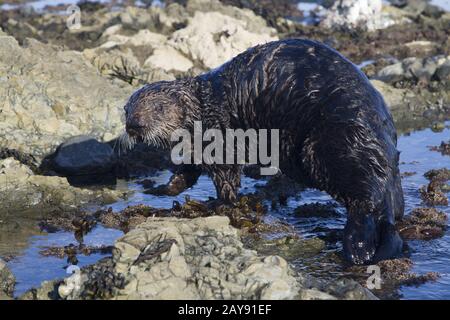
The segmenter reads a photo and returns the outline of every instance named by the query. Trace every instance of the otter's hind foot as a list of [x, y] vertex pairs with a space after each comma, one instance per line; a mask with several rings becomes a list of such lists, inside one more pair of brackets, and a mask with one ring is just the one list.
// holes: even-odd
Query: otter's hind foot
[[388, 222], [384, 221], [377, 223], [374, 215], [369, 215], [371, 214], [356, 218], [349, 217], [344, 232], [344, 241], [343, 245], [345, 260], [349, 263], [359, 265], [376, 263], [382, 260], [395, 258], [401, 256], [403, 247], [403, 242], [398, 233], [394, 225]]

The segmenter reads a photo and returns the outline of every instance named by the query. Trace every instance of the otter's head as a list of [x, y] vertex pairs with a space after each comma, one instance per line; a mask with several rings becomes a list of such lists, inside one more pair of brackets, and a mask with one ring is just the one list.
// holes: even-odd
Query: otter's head
[[127, 138], [132, 144], [136, 142], [144, 142], [148, 144], [160, 147], [166, 147], [170, 145], [170, 138], [173, 131], [177, 129], [183, 128], [186, 120], [183, 103], [180, 99], [180, 86], [175, 82], [169, 82], [164, 81], [146, 85], [134, 93], [132, 95], [124, 107], [126, 118], [126, 128]]

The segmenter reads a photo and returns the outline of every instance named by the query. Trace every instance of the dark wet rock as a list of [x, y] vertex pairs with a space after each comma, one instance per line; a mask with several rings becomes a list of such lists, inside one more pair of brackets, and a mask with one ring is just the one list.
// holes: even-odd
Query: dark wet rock
[[247, 228], [251, 229], [256, 227], [262, 223], [262, 218], [266, 211], [266, 209], [261, 203], [259, 198], [248, 196], [242, 196], [237, 203], [232, 206], [225, 205], [221, 205], [215, 208], [214, 207], [215, 214], [223, 216], [227, 216], [230, 220], [232, 226], [239, 228]]
[[115, 272], [114, 267], [115, 264], [111, 258], [105, 258], [93, 265], [82, 268], [81, 273], [77, 273], [70, 278], [66, 279], [65, 283], [61, 284], [58, 288], [59, 297], [63, 298], [67, 298], [75, 289], [77, 294], [76, 299], [90, 300], [97, 299], [111, 299], [117, 291], [123, 289], [126, 283], [123, 275]]
[[427, 187], [421, 187], [420, 191], [422, 198], [427, 204], [432, 206], [437, 205], [448, 205], [448, 199], [444, 192], [449, 192], [449, 187], [447, 183], [450, 178], [449, 170], [445, 168], [435, 170], [431, 170], [425, 173], [425, 177], [431, 180]]
[[[16, 281], [14, 276], [8, 268], [5, 262], [1, 259], [0, 260], [0, 294], [3, 293], [7, 295], [8, 296], [12, 296], [13, 294], [14, 289]], [[0, 299], [1, 301], [1, 297], [0, 295]]]
[[215, 200], [204, 202], [195, 201], [187, 197], [184, 204], [174, 201], [172, 209], [159, 209], [144, 205], [131, 206], [117, 213], [113, 212], [112, 209], [105, 210], [101, 210], [95, 213], [98, 218], [105, 226], [122, 230], [127, 232], [142, 223], [149, 217], [174, 217], [191, 219], [201, 217], [207, 217], [216, 215], [229, 217], [233, 226], [239, 228], [246, 228], [255, 231], [255, 228], [262, 228], [262, 217], [265, 212], [265, 208], [261, 204], [258, 198], [243, 196], [238, 202], [233, 205], [224, 205]]
[[250, 238], [243, 240], [246, 246], [256, 250], [261, 254], [269, 255], [271, 254], [275, 254], [279, 255], [288, 261], [292, 261], [298, 259], [310, 258], [319, 255], [325, 248], [325, 242], [319, 238], [305, 239], [301, 239], [295, 235], [290, 235], [273, 239], [268, 239], [264, 237]]
[[42, 230], [49, 232], [54, 232], [64, 230], [64, 231], [75, 232], [79, 230], [83, 230], [87, 231], [92, 229], [95, 225], [93, 214], [74, 209], [75, 210], [67, 210], [55, 211], [50, 214], [42, 219], [39, 224]]
[[294, 214], [299, 217], [306, 218], [318, 217], [321, 218], [331, 218], [336, 217], [340, 215], [339, 211], [337, 210], [338, 206], [336, 203], [331, 202], [326, 204], [318, 203], [305, 204], [300, 206], [295, 209]]
[[438, 181], [432, 181], [426, 187], [424, 186], [420, 188], [420, 192], [422, 200], [428, 205], [433, 206], [441, 205], [445, 206], [448, 205], [448, 199], [444, 192], [442, 190], [442, 183]]
[[398, 285], [419, 285], [425, 283], [429, 281], [434, 281], [439, 278], [439, 274], [434, 272], [429, 272], [422, 275], [418, 275], [410, 272], [414, 262], [407, 258], [403, 258], [399, 259], [386, 260], [382, 261], [377, 264], [380, 268], [383, 281], [389, 282]]
[[113, 246], [90, 246], [81, 244], [79, 245], [70, 244], [70, 245], [62, 247], [47, 247], [43, 248], [38, 252], [43, 256], [52, 256], [60, 258], [66, 258], [71, 261], [78, 255], [82, 255], [87, 256], [94, 254], [111, 254]]
[[107, 210], [101, 210], [96, 212], [95, 214], [100, 222], [107, 227], [117, 229], [122, 231], [127, 232], [133, 229], [137, 226], [145, 221], [148, 217], [155, 216], [161, 217], [162, 216], [168, 216], [171, 214], [171, 210], [167, 209], [158, 209], [154, 208], [144, 205], [137, 205], [135, 206], [130, 206], [126, 208], [120, 212], [115, 212], [110, 208]]
[[408, 240], [429, 240], [438, 238], [443, 236], [447, 228], [448, 217], [445, 213], [433, 208], [415, 208], [410, 214], [405, 216], [401, 221], [397, 222], [397, 227], [402, 238]]
[[436, 180], [444, 182], [450, 180], [450, 169], [444, 168], [440, 168], [442, 169], [434, 169], [427, 171], [424, 175], [427, 179], [431, 181]]
[[81, 1], [78, 1], [77, 5], [83, 13], [84, 12], [93, 12], [97, 11], [106, 7], [105, 4], [102, 3], [98, 1], [83, 0], [79, 0]]
[[444, 155], [450, 155], [450, 140], [447, 142], [442, 141], [440, 145], [438, 146], [431, 147], [430, 150], [435, 151], [441, 152]]
[[448, 186], [447, 182], [450, 178], [449, 169], [444, 168], [437, 170], [431, 170], [425, 173], [425, 177], [429, 179], [430, 183], [426, 186], [421, 187], [419, 191], [424, 202], [430, 206], [441, 205], [448, 205], [448, 199], [444, 192], [448, 192]]
[[60, 174], [69, 175], [89, 175], [110, 173], [113, 170], [116, 163], [116, 157], [114, 151], [108, 144], [100, 142], [93, 137], [83, 135], [70, 138], [58, 147], [52, 160], [54, 170]]
[[[436, 281], [440, 276], [438, 273], [430, 272], [422, 274], [418, 274], [411, 272], [414, 263], [408, 258], [402, 258], [398, 259], [394, 259], [381, 261], [376, 264], [380, 269], [381, 281], [381, 289], [373, 289], [374, 293], [383, 297], [390, 298], [399, 298], [391, 295], [395, 291], [395, 289], [401, 286], [417, 286], [432, 281]], [[367, 270], [367, 266], [352, 266], [347, 270], [356, 275], [360, 275], [359, 279], [362, 285], [366, 285], [366, 283], [368, 276], [366, 272]]]
[[416, 172], [402, 172], [401, 175], [402, 178], [404, 178], [416, 175], [418, 173]]

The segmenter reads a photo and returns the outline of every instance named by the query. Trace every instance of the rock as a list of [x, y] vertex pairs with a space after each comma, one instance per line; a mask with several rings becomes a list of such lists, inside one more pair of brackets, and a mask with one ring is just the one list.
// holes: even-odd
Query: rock
[[436, 71], [435, 74], [436, 79], [443, 82], [446, 81], [450, 83], [450, 57], [448, 57], [446, 61], [439, 66]]
[[[15, 283], [15, 278], [14, 276], [8, 268], [5, 262], [1, 259], [0, 260], [0, 294], [3, 293], [8, 296], [12, 297], [14, 291]], [[1, 297], [0, 295], [0, 299], [1, 301]]]
[[[429, 56], [440, 47], [438, 43], [424, 40], [421, 41], [414, 41], [406, 43], [405, 44], [405, 45], [411, 53], [416, 53], [421, 55], [425, 55]], [[411, 54], [411, 56], [416, 56], [413, 54]]]
[[304, 289], [306, 290], [301, 290], [298, 298], [301, 300], [337, 300], [337, 298], [325, 292], [320, 291], [316, 289]]
[[101, 143], [94, 138], [89, 136], [77, 136], [72, 138], [71, 138], [59, 146], [53, 157], [52, 162], [54, 168], [58, 173], [66, 175], [79, 175], [102, 174], [108, 173], [112, 171], [116, 162], [116, 156], [111, 146], [105, 143]]
[[430, 150], [439, 152], [443, 155], [450, 155], [450, 140], [446, 141], [448, 142], [442, 141], [441, 144], [438, 146], [432, 146], [431, 145]]
[[53, 281], [46, 281], [42, 282], [40, 286], [37, 288], [33, 288], [26, 292], [21, 296], [20, 295], [19, 300], [54, 300], [58, 298], [57, 288], [60, 282], [61, 281], [55, 280], [51, 280]]
[[325, 290], [332, 293], [332, 294], [340, 299], [347, 300], [378, 300], [378, 298], [369, 290], [354, 280], [343, 278], [345, 279], [340, 279], [333, 282], [327, 286]]
[[408, 240], [429, 240], [438, 238], [443, 236], [447, 228], [447, 217], [445, 213], [433, 208], [415, 208], [410, 214], [405, 216], [401, 221], [397, 222], [396, 226], [402, 238]]
[[[187, 219], [165, 218], [150, 218], [117, 241], [113, 251], [114, 275], [124, 275], [123, 287], [113, 288], [111, 298], [116, 299], [293, 299], [301, 286], [285, 260], [277, 256], [259, 257], [255, 251], [245, 249], [239, 238], [238, 231], [229, 225], [229, 218], [214, 216], [205, 218]], [[85, 293], [83, 288], [89, 287], [89, 274], [82, 273], [81, 289], [69, 292], [71, 280], [66, 279], [64, 287], [60, 290], [68, 300], [82, 298]]]
[[154, 6], [147, 8], [140, 8], [131, 6], [127, 6], [124, 12], [120, 12], [120, 21], [123, 26], [128, 29], [133, 30], [149, 29], [150, 31], [165, 34], [169, 34], [175, 30], [177, 26], [184, 24], [187, 17], [187, 14], [179, 4], [174, 3], [164, 8]]
[[439, 18], [445, 11], [439, 7], [432, 4], [430, 4], [428, 0], [391, 0], [390, 2], [395, 6], [400, 7], [404, 10], [415, 15], [425, 14], [424, 15], [436, 18]]
[[171, 47], [163, 47], [161, 48], [157, 48], [150, 57], [146, 60], [144, 65], [148, 66], [152, 68], [159, 68], [167, 72], [174, 71], [186, 72], [193, 67], [193, 63], [188, 59], [182, 55], [179, 51]]
[[93, 202], [106, 204], [118, 201], [123, 196], [120, 192], [108, 189], [94, 190], [83, 189], [72, 187], [65, 178], [53, 176], [46, 176], [36, 175], [26, 166], [12, 158], [0, 160], [0, 215], [2, 212], [14, 212], [30, 208], [45, 210], [64, 209], [73, 209]]
[[191, 60], [196, 62], [206, 69], [214, 68], [219, 66], [250, 47], [278, 39], [270, 33], [264, 33], [264, 29], [259, 32], [250, 32], [245, 22], [231, 17], [218, 12], [196, 12], [193, 17], [189, 18], [186, 28], [175, 31], [169, 39], [168, 44], [179, 51]]
[[414, 94], [409, 90], [405, 89], [401, 89], [395, 88], [384, 82], [379, 80], [371, 80], [372, 85], [381, 93], [385, 101], [391, 110], [405, 105], [408, 97], [414, 97]]
[[321, 25], [328, 28], [353, 28], [358, 27], [369, 30], [382, 29], [394, 24], [394, 21], [388, 17], [382, 15], [382, 0], [337, 0], [330, 9], [325, 12]]
[[[421, 90], [418, 92], [414, 89], [415, 84], [411, 84], [411, 87], [403, 88], [397, 88], [389, 84], [379, 80], [371, 80], [372, 85], [381, 93], [390, 110], [393, 115], [394, 119], [411, 119], [415, 117], [421, 117], [428, 116], [432, 118], [437, 117], [441, 114], [443, 115], [448, 114], [449, 110], [447, 105], [450, 100], [450, 91], [444, 89], [437, 92], [429, 90]], [[397, 127], [398, 131], [401, 128]]]
[[376, 77], [376, 79], [389, 83], [393, 83], [404, 80], [405, 81], [416, 79], [417, 80], [421, 80], [429, 82], [435, 73], [437, 69], [442, 63], [442, 57], [436, 56], [438, 57], [431, 57], [422, 59], [420, 58], [409, 58], [405, 59], [401, 62], [388, 66], [379, 71]]
[[[186, 4], [186, 10], [191, 14], [189, 15], [194, 16], [196, 12], [218, 12], [222, 14], [243, 22], [247, 30], [253, 33], [268, 34], [275, 35], [276, 31], [272, 28], [267, 26], [266, 20], [262, 17], [256, 14], [252, 10], [246, 9], [238, 8], [232, 5], [224, 5], [223, 1], [215, 0], [188, 0]], [[292, 7], [295, 9], [295, 6]]]
[[86, 58], [99, 69], [102, 74], [118, 78], [136, 86], [155, 81], [166, 80], [172, 80], [181, 76], [191, 76], [215, 67], [230, 59], [239, 53], [254, 45], [277, 39], [275, 29], [268, 27], [266, 21], [249, 10], [225, 5], [216, 0], [188, 0], [184, 8], [174, 2], [163, 8], [152, 7], [147, 9], [131, 7], [127, 7], [120, 15], [120, 23], [109, 27], [104, 31], [100, 39], [102, 43], [99, 47], [92, 49], [87, 49], [83, 52]]
[[90, 134], [101, 140], [118, 134], [123, 131], [122, 116], [124, 103], [133, 89], [123, 82], [119, 85], [106, 80], [100, 76], [95, 68], [86, 61], [80, 53], [72, 51], [62, 51], [55, 47], [30, 39], [24, 47], [20, 46], [14, 38], [2, 36], [0, 40], [0, 110], [0, 145], [12, 149], [16, 149], [40, 158], [51, 152], [66, 139], [75, 135]]
[[167, 36], [157, 33], [149, 31], [151, 30], [145, 29], [139, 30], [137, 33], [131, 36], [127, 36], [118, 34], [118, 32], [122, 29], [122, 25], [116, 25], [107, 29], [102, 35], [103, 39], [106, 37], [107, 42], [101, 45], [101, 47], [110, 46], [111, 43], [118, 44], [133, 46], [147, 46], [153, 48], [165, 43], [167, 40]]

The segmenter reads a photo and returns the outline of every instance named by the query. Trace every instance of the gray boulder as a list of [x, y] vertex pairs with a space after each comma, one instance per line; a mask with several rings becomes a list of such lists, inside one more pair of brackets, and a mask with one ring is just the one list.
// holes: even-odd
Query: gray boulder
[[[113, 253], [113, 269], [105, 275], [110, 279], [123, 278], [123, 287], [112, 287], [110, 299], [222, 299], [291, 299], [295, 298], [301, 286], [294, 273], [285, 260], [278, 256], [260, 256], [254, 251], [244, 248], [237, 230], [229, 225], [229, 218], [214, 216], [212, 217], [192, 219], [162, 218], [151, 218], [116, 241]], [[71, 275], [58, 289], [59, 295], [66, 299], [79, 299], [89, 295], [88, 288], [96, 287], [94, 277], [82, 270], [82, 274]]]
[[[415, 57], [407, 58], [402, 61], [392, 65], [387, 66], [379, 71], [375, 79], [390, 83], [394, 83], [400, 81], [406, 81], [416, 79], [422, 80], [427, 82], [431, 80], [438, 69], [444, 64], [445, 60], [442, 56], [435, 56], [437, 57], [417, 58]], [[445, 73], [445, 67], [442, 72], [443, 76]]]
[[105, 143], [101, 143], [93, 137], [82, 135], [71, 138], [59, 146], [52, 161], [54, 168], [58, 173], [71, 176], [98, 174], [108, 173], [112, 171], [116, 163], [117, 158], [111, 146]]

